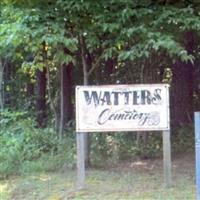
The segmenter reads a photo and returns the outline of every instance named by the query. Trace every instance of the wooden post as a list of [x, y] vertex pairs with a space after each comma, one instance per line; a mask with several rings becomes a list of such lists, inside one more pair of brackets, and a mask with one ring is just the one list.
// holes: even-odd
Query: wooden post
[[200, 200], [200, 112], [195, 112], [194, 116], [195, 122], [195, 146], [196, 162], [196, 186], [197, 200]]
[[77, 147], [77, 188], [79, 189], [83, 189], [85, 186], [85, 156], [84, 149], [85, 151], [84, 144], [84, 133], [76, 133]]
[[170, 187], [172, 185], [171, 174], [171, 149], [170, 134], [170, 130], [165, 130], [167, 131], [163, 131], [163, 157], [164, 173], [164, 182], [166, 187]]

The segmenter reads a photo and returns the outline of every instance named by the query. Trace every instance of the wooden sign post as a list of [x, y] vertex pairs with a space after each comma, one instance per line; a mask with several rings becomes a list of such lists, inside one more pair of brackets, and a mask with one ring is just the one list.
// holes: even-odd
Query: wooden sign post
[[200, 200], [200, 112], [195, 112], [194, 116], [195, 122], [195, 146], [196, 162], [196, 186], [197, 196], [197, 200]]
[[77, 146], [77, 188], [79, 189], [83, 189], [85, 186], [85, 160], [84, 147], [85, 149], [84, 144], [85, 144], [84, 141], [84, 133], [77, 132], [76, 134]]
[[165, 130], [167, 131], [163, 131], [163, 158], [164, 174], [164, 182], [166, 187], [170, 187], [172, 185], [171, 172], [171, 149], [170, 134], [170, 130]]
[[77, 184], [78, 188], [84, 188], [85, 184], [85, 168], [84, 149], [85, 151], [84, 142], [84, 133], [91, 132], [106, 132], [113, 131], [111, 132], [134, 131], [163, 131], [163, 148], [164, 176], [165, 184], [168, 188], [171, 184], [171, 156], [170, 133], [169, 110], [169, 86], [165, 84], [153, 84], [149, 85], [118, 85], [96, 86], [76, 86], [76, 121], [77, 143], [77, 167], [78, 171]]

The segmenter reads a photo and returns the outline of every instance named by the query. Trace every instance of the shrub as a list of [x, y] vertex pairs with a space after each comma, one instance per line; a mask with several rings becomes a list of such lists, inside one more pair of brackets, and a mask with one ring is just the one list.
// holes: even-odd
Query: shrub
[[25, 171], [51, 170], [56, 169], [65, 163], [66, 163], [70, 166], [74, 165], [74, 156], [75, 152], [74, 141], [74, 137], [69, 134], [60, 141], [57, 136], [54, 130], [51, 128], [40, 129], [36, 128], [35, 122], [32, 118], [28, 117], [26, 113], [18, 113], [20, 112], [12, 113], [7, 111], [0, 114], [0, 144], [1, 148], [0, 155], [0, 177], [5, 177], [11, 174], [18, 174]]
[[[162, 152], [162, 135], [157, 133], [148, 133], [147, 136], [147, 140], [145, 143], [142, 139], [138, 141], [136, 133], [94, 133], [96, 134], [91, 134], [91, 159], [92, 163], [99, 166], [99, 164], [101, 160], [106, 160], [109, 162], [116, 162], [119, 160], [134, 158], [134, 157], [151, 158], [160, 155]], [[142, 136], [144, 133], [139, 134]]]
[[195, 138], [194, 130], [193, 126], [189, 125], [189, 126], [180, 127], [175, 129], [172, 133], [172, 137], [171, 135], [172, 141], [172, 148], [174, 152], [189, 152], [194, 151], [195, 143]]

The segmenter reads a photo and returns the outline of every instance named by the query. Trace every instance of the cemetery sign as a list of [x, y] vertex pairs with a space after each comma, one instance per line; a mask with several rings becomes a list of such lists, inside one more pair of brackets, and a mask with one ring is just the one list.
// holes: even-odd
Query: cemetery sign
[[169, 130], [170, 127], [169, 122], [169, 86], [166, 84], [152, 84], [148, 85], [119, 85], [97, 86], [76, 86], [76, 132], [91, 132], [124, 131], [135, 131], [158, 130]]

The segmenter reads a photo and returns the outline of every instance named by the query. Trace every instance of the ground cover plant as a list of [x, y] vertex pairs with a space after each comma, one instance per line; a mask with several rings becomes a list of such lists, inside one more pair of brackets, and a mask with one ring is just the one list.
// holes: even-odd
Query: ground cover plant
[[112, 166], [96, 169], [92, 168], [87, 170], [86, 187], [84, 190], [76, 190], [76, 171], [69, 169], [61, 169], [56, 172], [49, 172], [31, 173], [21, 176], [15, 176], [11, 178], [0, 181], [1, 200], [6, 200], [10, 199], [14, 200], [35, 200], [33, 199], [42, 200], [66, 200], [70, 199], [79, 200], [98, 200], [102, 199], [109, 200], [115, 200], [119, 199], [128, 200], [180, 200], [196, 199], [194, 172], [194, 155], [192, 154], [177, 155], [173, 159], [173, 179], [173, 186], [170, 188], [165, 188], [163, 181], [162, 159], [152, 159], [154, 160], [147, 159], [143, 160], [139, 159], [122, 162]]

